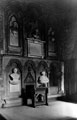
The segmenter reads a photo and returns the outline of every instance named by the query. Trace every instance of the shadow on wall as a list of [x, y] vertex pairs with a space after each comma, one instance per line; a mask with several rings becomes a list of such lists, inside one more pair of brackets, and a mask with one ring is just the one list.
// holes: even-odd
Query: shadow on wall
[[57, 98], [57, 100], [68, 102], [73, 103], [77, 103], [77, 94], [71, 94], [73, 95], [62, 96]]
[[0, 120], [8, 120], [6, 119], [5, 119], [0, 113]]
[[65, 118], [53, 119], [54, 120], [77, 120], [76, 118], [67, 118], [69, 117]]

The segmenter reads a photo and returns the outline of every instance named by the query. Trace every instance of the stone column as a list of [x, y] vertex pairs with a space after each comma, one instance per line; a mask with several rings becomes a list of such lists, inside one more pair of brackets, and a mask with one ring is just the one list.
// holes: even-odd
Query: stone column
[[61, 67], [62, 74], [61, 79], [61, 92], [64, 93], [64, 62], [62, 62]]

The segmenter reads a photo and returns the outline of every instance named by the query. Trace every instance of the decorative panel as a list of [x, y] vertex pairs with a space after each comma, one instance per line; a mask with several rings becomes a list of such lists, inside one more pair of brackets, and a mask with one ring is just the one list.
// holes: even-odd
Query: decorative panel
[[26, 83], [34, 83], [34, 79], [32, 75], [30, 70], [28, 68], [28, 72], [26, 77], [25, 80]]

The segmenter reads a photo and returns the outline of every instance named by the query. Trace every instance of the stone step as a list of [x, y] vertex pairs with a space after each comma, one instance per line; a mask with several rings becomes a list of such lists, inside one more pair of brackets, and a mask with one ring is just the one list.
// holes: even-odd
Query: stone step
[[63, 96], [63, 94], [57, 94], [53, 95], [48, 95], [48, 102], [49, 102], [57, 100], [57, 98]]
[[9, 107], [22, 105], [22, 99], [20, 98], [16, 99], [6, 99], [6, 101], [4, 105], [1, 107]]

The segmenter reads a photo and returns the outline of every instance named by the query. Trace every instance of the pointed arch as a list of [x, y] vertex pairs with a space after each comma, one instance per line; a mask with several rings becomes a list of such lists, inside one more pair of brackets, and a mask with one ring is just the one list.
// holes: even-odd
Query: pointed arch
[[43, 71], [47, 71], [46, 72], [48, 76], [48, 66], [46, 62], [44, 61], [40, 61], [37, 67], [37, 69], [39, 72], [39, 73]]
[[35, 83], [36, 79], [36, 68], [35, 64], [32, 60], [28, 60], [24, 65], [24, 83]]

